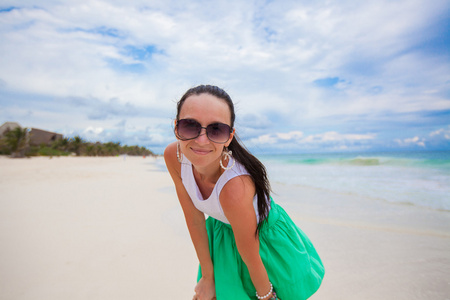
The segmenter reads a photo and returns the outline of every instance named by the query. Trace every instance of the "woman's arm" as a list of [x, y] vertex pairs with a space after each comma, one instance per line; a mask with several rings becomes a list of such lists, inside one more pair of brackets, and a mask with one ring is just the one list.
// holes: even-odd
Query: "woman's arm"
[[225, 214], [231, 225], [234, 233], [237, 247], [240, 254], [249, 271], [252, 281], [259, 295], [266, 295], [270, 290], [270, 283], [267, 272], [259, 254], [259, 238], [255, 234], [257, 227], [257, 219], [253, 204], [253, 199], [255, 194], [255, 190], [253, 182], [249, 176], [240, 176], [230, 180], [224, 187], [220, 195], [220, 201]]
[[193, 204], [181, 180], [181, 164], [177, 161], [176, 150], [176, 143], [172, 143], [165, 149], [164, 156], [167, 167], [175, 185], [177, 195], [183, 211], [188, 229], [201, 266], [202, 274], [202, 279], [196, 287], [196, 292], [199, 299], [211, 299], [215, 296], [214, 283], [214, 271], [209, 249], [208, 235], [206, 230], [204, 213], [200, 212]]

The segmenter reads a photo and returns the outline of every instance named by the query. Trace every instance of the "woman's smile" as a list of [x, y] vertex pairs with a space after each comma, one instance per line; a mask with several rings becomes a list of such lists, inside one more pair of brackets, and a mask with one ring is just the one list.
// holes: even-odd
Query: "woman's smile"
[[212, 152], [212, 150], [199, 148], [192, 148], [191, 146], [191, 149], [195, 154], [200, 155], [206, 155]]

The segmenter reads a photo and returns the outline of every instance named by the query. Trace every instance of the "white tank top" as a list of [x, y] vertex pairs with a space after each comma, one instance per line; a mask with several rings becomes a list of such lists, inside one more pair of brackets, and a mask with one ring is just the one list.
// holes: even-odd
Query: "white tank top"
[[[230, 224], [224, 213], [219, 200], [219, 196], [222, 189], [228, 181], [235, 177], [249, 174], [245, 168], [240, 163], [236, 161], [235, 165], [230, 169], [225, 171], [219, 178], [211, 194], [208, 199], [204, 199], [196, 182], [194, 177], [192, 164], [183, 154], [183, 159], [181, 165], [181, 178], [184, 186], [196, 208], [208, 215], [226, 224]], [[254, 195], [253, 204], [258, 222], [259, 224], [259, 218], [257, 202], [257, 195]], [[232, 165], [232, 161], [230, 161], [228, 165]]]

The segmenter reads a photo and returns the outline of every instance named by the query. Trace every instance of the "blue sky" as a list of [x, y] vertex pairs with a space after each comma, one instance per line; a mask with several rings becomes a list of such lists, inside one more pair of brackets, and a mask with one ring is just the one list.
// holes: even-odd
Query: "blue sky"
[[174, 139], [172, 129], [176, 102], [187, 89], [198, 84], [213, 84], [224, 88], [235, 101], [237, 110], [236, 130], [246, 145], [255, 152], [313, 152], [427, 150], [450, 150], [450, 2], [446, 0], [282, 1], [165, 1], [74, 1], [0, 1], [0, 122], [15, 121], [26, 127], [33, 127], [59, 132], [68, 137], [79, 135], [90, 141], [115, 141], [124, 144], [145, 146], [159, 153]]

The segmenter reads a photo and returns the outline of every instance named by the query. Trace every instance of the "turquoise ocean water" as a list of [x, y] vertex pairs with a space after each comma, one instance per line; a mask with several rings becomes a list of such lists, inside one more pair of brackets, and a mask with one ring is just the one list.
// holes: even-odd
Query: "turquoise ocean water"
[[450, 211], [450, 152], [389, 152], [385, 153], [297, 154], [256, 155], [266, 166], [272, 183], [310, 187], [334, 192], [345, 193], [383, 200], [388, 202], [408, 204], [433, 209]]

